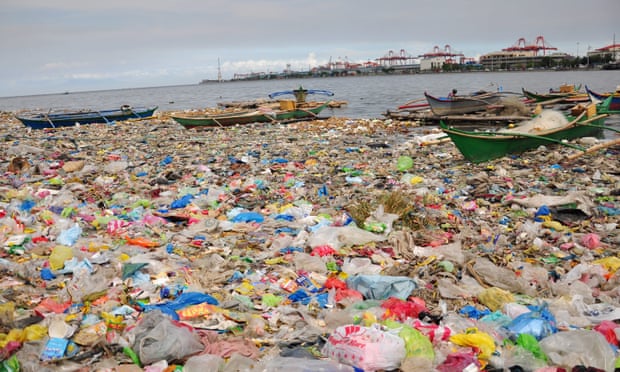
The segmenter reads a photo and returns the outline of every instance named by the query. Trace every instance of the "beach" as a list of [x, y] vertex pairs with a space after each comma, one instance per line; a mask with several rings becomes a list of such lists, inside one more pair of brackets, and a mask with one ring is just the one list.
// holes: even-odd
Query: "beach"
[[[169, 111], [157, 111], [155, 118], [27, 132], [9, 111], [2, 114], [1, 182], [2, 304], [4, 366], [17, 363], [23, 371], [196, 371], [208, 364], [224, 371], [316, 370], [343, 371], [354, 370], [499, 370], [518, 365], [526, 370], [583, 365], [613, 372], [615, 366], [620, 299], [617, 287], [620, 239], [620, 158], [617, 145], [567, 160], [577, 150], [553, 144], [480, 164], [468, 163], [450, 141], [437, 141], [438, 129], [388, 119], [335, 117], [288, 124], [257, 124], [201, 131], [186, 130], [172, 120]], [[584, 137], [589, 146], [600, 140]], [[559, 352], [571, 344], [571, 353]]]

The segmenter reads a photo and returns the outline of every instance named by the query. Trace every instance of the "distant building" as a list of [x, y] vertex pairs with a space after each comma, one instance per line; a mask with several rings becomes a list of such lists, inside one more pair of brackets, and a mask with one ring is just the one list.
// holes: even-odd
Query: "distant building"
[[566, 53], [557, 52], [557, 49], [545, 41], [544, 37], [538, 36], [533, 43], [528, 43], [524, 38], [520, 38], [514, 45], [496, 52], [492, 52], [481, 56], [479, 61], [485, 70], [493, 71], [498, 70], [522, 70], [542, 66], [552, 67], [561, 65], [564, 60], [574, 58]]
[[453, 51], [450, 45], [446, 45], [441, 50], [438, 46], [434, 46], [433, 50], [423, 54], [420, 63], [420, 71], [437, 71], [442, 70], [445, 64], [464, 64], [467, 59], [463, 53]]
[[607, 46], [589, 51], [587, 53], [587, 57], [593, 59], [598, 58], [603, 59], [608, 56], [610, 56], [612, 61], [620, 62], [620, 44], [612, 44]]
[[436, 56], [434, 57], [430, 57], [422, 58], [420, 61], [420, 70], [423, 71], [434, 71], [441, 70], [443, 66], [446, 61], [446, 57], [440, 57]]
[[[541, 68], [571, 68], [579, 58], [559, 51], [545, 40], [543, 36], [537, 36], [532, 43], [528, 42], [523, 38], [519, 38], [516, 43], [509, 47], [480, 56], [479, 59], [467, 57], [461, 52], [453, 51], [450, 45], [446, 45], [442, 48], [435, 46], [432, 51], [416, 56], [401, 48], [399, 52], [390, 50], [383, 56], [363, 62], [352, 62], [346, 57], [333, 60], [331, 56], [327, 64], [309, 68], [307, 71], [295, 71], [290, 69], [290, 64], [283, 72], [266, 72], [236, 73], [231, 80], [254, 80], [333, 76], [344, 76], [390, 74], [409, 74], [421, 72], [458, 71], [484, 70], [491, 71], [536, 69]], [[587, 65], [600, 65], [620, 69], [620, 44], [615, 44], [615, 36], [613, 44], [593, 50], [588, 46], [587, 61], [576, 62]], [[221, 78], [218, 58], [218, 82]], [[203, 83], [212, 82], [204, 79]]]

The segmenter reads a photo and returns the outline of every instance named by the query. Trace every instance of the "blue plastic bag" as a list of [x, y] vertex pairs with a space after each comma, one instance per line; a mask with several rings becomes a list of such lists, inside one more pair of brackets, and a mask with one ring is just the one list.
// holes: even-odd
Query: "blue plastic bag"
[[81, 228], [78, 224], [74, 224], [74, 226], [66, 230], [63, 230], [59, 235], [56, 240], [58, 243], [67, 246], [72, 246], [76, 243], [82, 232]]
[[238, 223], [245, 222], [254, 222], [261, 223], [264, 221], [264, 217], [260, 213], [254, 212], [241, 212], [232, 218], [232, 222]]
[[193, 199], [193, 195], [189, 194], [185, 195], [179, 199], [172, 202], [170, 208], [173, 209], [185, 208], [191, 201]]
[[172, 301], [151, 305], [142, 305], [143, 311], [148, 312], [154, 310], [159, 310], [163, 313], [168, 315], [175, 320], [180, 320], [179, 316], [176, 311], [192, 305], [203, 303], [214, 305], [218, 305], [219, 303], [215, 298], [207, 294], [196, 292], [184, 292]]
[[548, 336], [557, 332], [556, 321], [552, 313], [551, 314], [545, 305], [539, 307], [535, 306], [530, 306], [531, 312], [525, 313], [518, 316], [505, 327], [515, 339], [521, 334], [525, 333], [534, 336], [539, 341]]

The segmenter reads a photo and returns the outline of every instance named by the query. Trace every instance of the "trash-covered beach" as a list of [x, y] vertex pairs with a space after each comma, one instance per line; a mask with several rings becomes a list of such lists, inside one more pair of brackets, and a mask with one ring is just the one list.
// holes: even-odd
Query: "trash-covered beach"
[[575, 149], [553, 145], [479, 164], [470, 164], [440, 132], [404, 121], [334, 118], [287, 124], [258, 124], [203, 131], [185, 130], [162, 112], [156, 118], [28, 132], [10, 113], [2, 113], [0, 240], [2, 244], [0, 308], [2, 370], [13, 371], [501, 371], [615, 370], [620, 332], [620, 256], [620, 148], [610, 147], [566, 161]]

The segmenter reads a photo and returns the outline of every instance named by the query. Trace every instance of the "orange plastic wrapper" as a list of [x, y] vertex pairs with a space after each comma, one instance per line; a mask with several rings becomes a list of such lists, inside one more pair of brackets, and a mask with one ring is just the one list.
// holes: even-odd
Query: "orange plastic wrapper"
[[44, 314], [49, 313], [53, 313], [60, 314], [64, 312], [71, 304], [71, 300], [65, 303], [59, 303], [54, 300], [49, 298], [45, 298], [38, 304], [34, 310], [38, 313], [44, 316]]
[[140, 246], [146, 248], [153, 248], [159, 246], [160, 244], [158, 243], [142, 237], [132, 238], [128, 237], [124, 237], [125, 240], [128, 245], [135, 245]]

